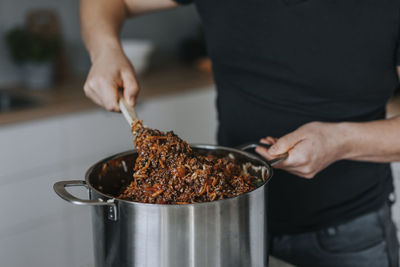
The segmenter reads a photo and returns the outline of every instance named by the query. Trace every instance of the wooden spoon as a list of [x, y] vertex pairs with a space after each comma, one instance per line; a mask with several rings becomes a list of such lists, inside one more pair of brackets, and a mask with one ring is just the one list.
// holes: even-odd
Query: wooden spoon
[[125, 118], [131, 126], [139, 120], [135, 110], [133, 106], [128, 105], [123, 97], [120, 97], [119, 102], [119, 106], [121, 111]]

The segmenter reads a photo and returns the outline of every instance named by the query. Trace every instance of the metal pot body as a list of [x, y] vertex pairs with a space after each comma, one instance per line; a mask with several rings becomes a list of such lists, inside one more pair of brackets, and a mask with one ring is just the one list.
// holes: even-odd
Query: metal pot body
[[[108, 212], [106, 207], [93, 207], [92, 214], [96, 267], [124, 267], [217, 267], [262, 267], [267, 266], [267, 242], [266, 187], [264, 186], [243, 197], [224, 201], [192, 205], [130, 205], [123, 202], [119, 204], [119, 216], [117, 221], [108, 220]], [[91, 199], [103, 198], [100, 194], [92, 191]]]
[[[93, 207], [92, 218], [96, 266], [101, 267], [117, 266], [136, 267], [152, 267], [156, 266], [165, 267], [251, 267], [262, 267], [267, 266], [267, 244], [266, 191], [264, 187], [242, 198], [197, 205], [130, 205], [126, 203], [119, 203], [119, 216], [117, 222], [107, 219], [108, 210], [104, 207]], [[97, 199], [103, 197], [92, 190], [91, 199]]]
[[[116, 199], [112, 195], [112, 183], [122, 178], [118, 177], [110, 177], [110, 181], [99, 181], [98, 172], [104, 162], [120, 157], [126, 158], [129, 167], [134, 161], [136, 152], [131, 152], [120, 154], [97, 163], [87, 172], [86, 181], [68, 181], [56, 183], [54, 187], [57, 193], [66, 200], [75, 204], [92, 205], [92, 219], [96, 267], [264, 267], [268, 265], [267, 209], [267, 182], [272, 174], [272, 169], [269, 164], [248, 153], [234, 149], [215, 146], [192, 146], [202, 153], [223, 154], [233, 154], [241, 162], [250, 162], [255, 165], [263, 167], [263, 182], [261, 186], [254, 190], [237, 197], [211, 202], [182, 205], [165, 205], [138, 203]], [[85, 184], [89, 187], [90, 200], [83, 200], [75, 198], [66, 191], [64, 187]]]

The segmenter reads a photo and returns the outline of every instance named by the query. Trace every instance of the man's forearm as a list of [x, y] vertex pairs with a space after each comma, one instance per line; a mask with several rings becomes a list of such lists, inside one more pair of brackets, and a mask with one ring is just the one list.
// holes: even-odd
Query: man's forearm
[[121, 49], [119, 38], [119, 32], [126, 18], [133, 15], [138, 15], [154, 11], [175, 7], [178, 5], [172, 0], [81, 0], [81, 13], [80, 11], [82, 33], [83, 39], [92, 60], [105, 49]]
[[119, 34], [122, 26], [126, 18], [132, 15], [136, 15], [177, 6], [175, 2], [171, 0], [81, 0], [81, 24], [83, 40], [89, 52], [92, 63], [89, 73], [84, 85], [84, 91], [86, 95], [99, 105], [104, 107], [110, 111], [119, 111], [118, 98], [119, 100], [119, 89], [123, 87], [123, 96], [129, 105], [133, 105], [140, 89], [136, 78], [132, 64], [123, 52], [119, 38]]
[[128, 10], [123, 0], [82, 0], [81, 3], [80, 15], [81, 19], [81, 26], [83, 39], [92, 60], [104, 49], [111, 49], [113, 48], [120, 49], [119, 32], [125, 19], [128, 15]]
[[344, 151], [343, 158], [353, 160], [380, 162], [387, 162], [400, 161], [400, 115], [394, 118], [363, 123], [353, 123], [345, 122], [340, 124], [341, 136], [343, 139], [338, 142], [343, 142], [343, 147]]

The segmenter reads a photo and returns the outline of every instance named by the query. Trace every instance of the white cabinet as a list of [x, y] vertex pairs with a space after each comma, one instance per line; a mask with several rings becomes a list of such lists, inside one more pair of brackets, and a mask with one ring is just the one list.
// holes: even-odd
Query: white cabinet
[[[132, 149], [133, 145], [129, 126], [121, 114], [107, 112], [99, 109], [93, 111], [73, 114], [0, 128], [0, 210], [2, 215], [0, 222], [0, 258], [2, 267], [38, 266], [43, 267], [82, 267], [93, 266], [92, 236], [91, 229], [90, 208], [70, 204], [60, 199], [53, 191], [52, 186], [56, 181], [83, 179], [86, 171], [90, 166], [103, 158], [116, 153]], [[215, 93], [213, 88], [204, 88], [193, 91], [146, 100], [137, 106], [137, 113], [147, 126], [167, 130], [174, 130], [177, 134], [191, 142], [200, 143], [215, 143], [216, 121], [216, 114], [214, 106]], [[74, 189], [82, 195], [86, 194], [85, 189]]]
[[[20, 124], [15, 126], [0, 128], [0, 185], [15, 181], [19, 175], [24, 174], [26, 180], [31, 176], [35, 176], [43, 170], [47, 169], [55, 170], [60, 168], [57, 165], [63, 161], [63, 155], [62, 150], [63, 144], [62, 133], [59, 120], [55, 119], [51, 119], [37, 123], [32, 123]], [[28, 170], [32, 172], [27, 173]]]

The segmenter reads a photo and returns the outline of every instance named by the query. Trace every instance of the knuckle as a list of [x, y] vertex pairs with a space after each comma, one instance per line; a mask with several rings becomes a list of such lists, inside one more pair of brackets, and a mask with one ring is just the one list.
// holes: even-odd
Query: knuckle
[[91, 98], [92, 98], [93, 94], [93, 89], [87, 84], [85, 84], [83, 90], [86, 97]]
[[86, 96], [88, 96], [88, 95], [90, 91], [90, 86], [86, 83], [83, 88], [83, 90]]
[[91, 88], [96, 88], [98, 84], [96, 80], [95, 79], [91, 79], [86, 83], [89, 90]]

